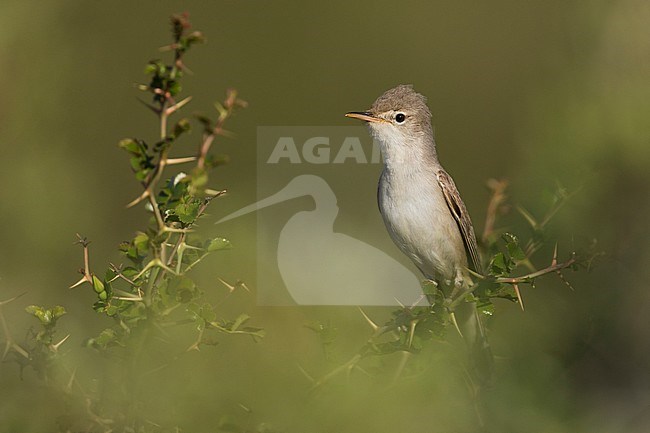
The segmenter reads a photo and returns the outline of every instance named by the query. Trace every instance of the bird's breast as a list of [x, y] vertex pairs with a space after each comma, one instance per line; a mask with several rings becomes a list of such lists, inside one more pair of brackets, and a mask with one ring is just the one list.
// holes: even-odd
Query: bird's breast
[[435, 177], [435, 170], [425, 173], [414, 171], [398, 173], [385, 168], [379, 181], [378, 198], [380, 211], [389, 234], [398, 247], [411, 259], [427, 278], [437, 278], [442, 277], [448, 280], [453, 279], [456, 271], [467, 266], [467, 260], [461, 235], [457, 224], [449, 210], [444, 197]]

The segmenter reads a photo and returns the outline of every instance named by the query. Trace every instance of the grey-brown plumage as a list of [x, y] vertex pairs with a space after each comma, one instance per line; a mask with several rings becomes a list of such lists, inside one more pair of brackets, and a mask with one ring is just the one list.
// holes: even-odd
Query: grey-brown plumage
[[378, 199], [380, 210], [388, 231], [395, 243], [416, 265], [426, 277], [446, 284], [461, 285], [467, 275], [466, 271], [468, 267], [480, 273], [482, 268], [475, 235], [469, 214], [451, 177], [447, 174], [438, 161], [431, 124], [431, 113], [426, 103], [426, 98], [413, 90], [411, 85], [401, 85], [387, 91], [379, 97], [367, 112], [348, 112], [347, 116], [366, 121], [374, 138], [379, 142], [384, 160], [384, 168], [379, 182]]
[[[378, 186], [378, 199], [380, 211], [389, 234], [402, 252], [411, 259], [427, 278], [447, 287], [453, 287], [450, 293], [462, 294], [471, 284], [467, 269], [482, 273], [482, 266], [472, 222], [453, 180], [442, 167], [438, 161], [431, 123], [431, 113], [426, 104], [426, 98], [413, 90], [412, 86], [401, 85], [389, 90], [379, 97], [367, 112], [347, 112], [346, 116], [366, 121], [373, 136], [379, 143], [384, 160], [384, 166]], [[479, 313], [473, 303], [461, 303], [450, 315], [471, 349], [472, 376], [482, 383], [490, 381], [493, 359]]]

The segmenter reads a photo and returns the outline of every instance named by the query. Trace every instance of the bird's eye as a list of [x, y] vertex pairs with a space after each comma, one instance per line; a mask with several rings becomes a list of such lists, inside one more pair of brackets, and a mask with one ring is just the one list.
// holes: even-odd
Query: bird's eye
[[400, 124], [404, 123], [406, 119], [406, 115], [405, 114], [400, 112], [395, 115], [395, 121]]

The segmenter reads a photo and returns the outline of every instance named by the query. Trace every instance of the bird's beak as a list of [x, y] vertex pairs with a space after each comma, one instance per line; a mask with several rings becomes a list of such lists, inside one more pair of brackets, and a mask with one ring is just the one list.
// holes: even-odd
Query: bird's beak
[[349, 112], [345, 114], [346, 117], [353, 118], [368, 122], [372, 122], [376, 123], [385, 122], [385, 120], [381, 118], [374, 116], [372, 113], [368, 112]]

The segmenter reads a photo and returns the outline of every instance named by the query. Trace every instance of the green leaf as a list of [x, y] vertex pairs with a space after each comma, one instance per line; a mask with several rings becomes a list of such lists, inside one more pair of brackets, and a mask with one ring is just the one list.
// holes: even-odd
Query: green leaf
[[187, 118], [183, 118], [178, 121], [174, 126], [173, 131], [174, 136], [177, 137], [184, 133], [189, 131], [191, 129], [191, 125], [188, 119]]
[[189, 303], [186, 309], [187, 312], [191, 315], [193, 319], [198, 319], [200, 316], [200, 307], [197, 303], [191, 302], [193, 303]]
[[30, 314], [39, 319], [42, 324], [46, 325], [50, 323], [52, 315], [51, 312], [41, 307], [33, 305], [29, 305], [25, 310]]
[[128, 152], [131, 156], [130, 161], [131, 167], [134, 171], [137, 179], [144, 180], [155, 166], [153, 163], [153, 157], [149, 155], [147, 151], [148, 147], [144, 141], [130, 138], [126, 138], [118, 142], [118, 146]]
[[493, 256], [490, 266], [492, 273], [495, 275], [501, 275], [507, 272], [506, 260], [503, 253], [500, 252]]
[[115, 304], [117, 303], [112, 302], [111, 305], [107, 306], [104, 311], [105, 311], [106, 315], [111, 316], [111, 317], [116, 315], [119, 311], [119, 309], [118, 305]]
[[130, 324], [134, 324], [142, 320], [147, 319], [146, 305], [145, 307], [144, 303], [139, 302], [128, 302], [127, 308], [123, 308], [120, 314], [120, 318], [124, 320], [125, 322]]
[[476, 291], [477, 296], [482, 300], [486, 298], [486, 300], [495, 295], [501, 289], [502, 285], [493, 281], [487, 279], [485, 280], [481, 280]]
[[118, 337], [117, 333], [112, 328], [107, 328], [100, 333], [97, 337], [89, 339], [86, 343], [87, 346], [104, 349], [113, 344], [117, 343]]
[[491, 302], [487, 302], [477, 306], [478, 311], [487, 316], [493, 316], [495, 309], [494, 304]]
[[39, 306], [33, 305], [28, 306], [24, 309], [28, 313], [39, 319], [40, 323], [46, 326], [53, 326], [58, 318], [66, 312], [62, 307], [58, 306], [51, 310]]
[[525, 259], [526, 257], [525, 253], [523, 251], [518, 244], [510, 243], [508, 244], [507, 245], [508, 253], [511, 258], [516, 261], [520, 261]]
[[138, 232], [133, 240], [133, 245], [137, 248], [138, 252], [139, 253], [143, 253], [147, 251], [149, 246], [149, 237], [146, 233], [140, 232]]
[[235, 331], [239, 329], [240, 326], [250, 319], [250, 316], [246, 314], [241, 314], [241, 315], [237, 317], [230, 327], [231, 331]]
[[158, 287], [158, 291], [157, 291], [160, 296], [160, 300], [163, 308], [168, 308], [174, 306], [176, 303], [176, 294], [174, 290], [170, 287], [169, 280], [165, 280], [160, 283]]
[[54, 319], [57, 319], [66, 314], [66, 311], [64, 307], [58, 305], [54, 307], [53, 307], [52, 311]]
[[216, 318], [216, 314], [213, 309], [211, 305], [208, 303], [204, 303], [201, 307], [199, 311], [199, 313], [200, 317], [204, 319], [206, 322], [211, 322], [215, 320]]
[[226, 155], [221, 154], [215, 155], [210, 154], [206, 158], [205, 166], [208, 168], [214, 168], [223, 165], [228, 164], [230, 160], [230, 158]]
[[112, 281], [117, 275], [117, 274], [114, 269], [110, 268], [106, 270], [104, 276], [104, 281]]
[[31, 305], [27, 307], [26, 306], [25, 310], [27, 313], [32, 315], [38, 317], [37, 314], [42, 314], [42, 307], [40, 307], [35, 305]]
[[195, 201], [190, 203], [180, 203], [174, 208], [174, 212], [182, 223], [187, 224], [191, 224], [197, 219], [199, 211], [200, 206], [198, 202]]
[[[146, 233], [138, 232], [132, 241], [121, 243], [119, 248], [128, 258], [136, 264], [140, 265], [147, 256], [149, 250], [150, 238]], [[129, 270], [134, 268], [132, 268], [128, 268], [123, 271], [124, 275], [128, 277], [136, 274], [140, 271], [133, 273]]]
[[142, 148], [140, 143], [135, 140], [131, 138], [127, 138], [119, 141], [118, 146], [123, 149], [130, 153], [138, 156], [142, 155]]
[[525, 259], [526, 257], [523, 251], [520, 247], [518, 238], [514, 235], [510, 233], [504, 233], [502, 237], [506, 243], [506, 247], [508, 251], [508, 254], [511, 259], [515, 261], [520, 261]]
[[424, 294], [428, 295], [432, 295], [437, 294], [438, 290], [438, 285], [431, 280], [424, 280], [421, 284]]
[[[180, 277], [172, 280], [169, 284], [169, 293], [174, 295], [176, 302], [184, 303], [188, 303], [198, 297], [201, 294], [193, 280], [187, 277]], [[200, 316], [200, 309], [196, 306], [191, 310]], [[191, 305], [197, 305], [192, 303]]]
[[125, 267], [121, 272], [124, 277], [129, 278], [136, 276], [139, 272], [139, 270], [133, 267]]
[[213, 238], [208, 245], [207, 250], [209, 252], [217, 251], [232, 248], [232, 245], [230, 241], [224, 238]]
[[151, 60], [145, 67], [145, 74], [148, 74], [161, 75], [165, 73], [166, 68], [163, 62], [159, 60]]
[[181, 83], [175, 80], [171, 80], [168, 84], [168, 90], [171, 96], [175, 96], [182, 91], [182, 88]]

